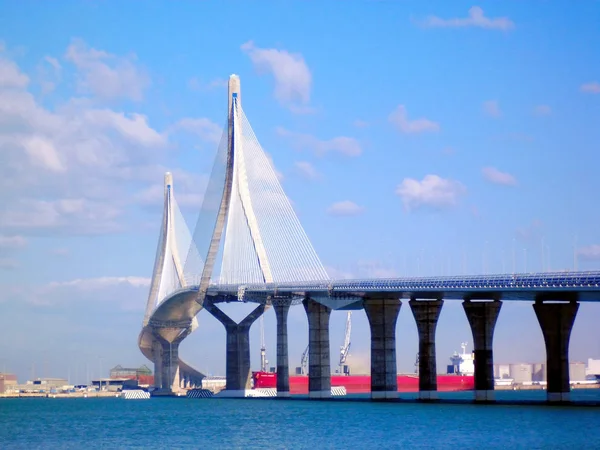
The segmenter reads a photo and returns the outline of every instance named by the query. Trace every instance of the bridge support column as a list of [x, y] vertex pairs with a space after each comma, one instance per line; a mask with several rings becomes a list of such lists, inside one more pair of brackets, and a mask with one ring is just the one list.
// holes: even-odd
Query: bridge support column
[[419, 336], [419, 399], [424, 400], [430, 400], [437, 399], [437, 376], [436, 355], [435, 336], [437, 324], [443, 303], [443, 300], [421, 300], [411, 299], [409, 303], [416, 322]]
[[307, 297], [303, 303], [308, 318], [309, 330], [309, 398], [329, 398], [331, 395], [331, 378], [330, 355], [329, 330], [329, 321], [331, 309]]
[[402, 303], [398, 298], [389, 297], [387, 298], [365, 298], [363, 304], [370, 325], [371, 335], [371, 398], [375, 400], [398, 399], [396, 351], [396, 327], [397, 319]]
[[533, 307], [543, 333], [546, 350], [547, 392], [547, 401], [552, 402], [568, 402], [570, 398], [569, 355], [569, 345], [571, 332], [579, 305], [575, 300], [568, 303], [544, 303], [537, 299]]
[[163, 381], [163, 351], [163, 346], [159, 339], [155, 338], [152, 344], [152, 351], [154, 362], [154, 387], [158, 389], [162, 389]]
[[278, 303], [273, 305], [276, 314], [277, 328], [277, 397], [289, 397], [290, 393], [289, 382], [289, 367], [288, 344], [288, 328], [287, 323], [290, 304], [288, 303]]
[[245, 396], [245, 390], [251, 388], [249, 334], [250, 327], [264, 312], [266, 308], [266, 304], [261, 304], [254, 309], [250, 314], [239, 323], [235, 322], [220, 309], [210, 301], [205, 300], [204, 307], [209, 313], [223, 324], [226, 330], [226, 391], [235, 396]]
[[494, 388], [493, 355], [493, 335], [495, 326], [502, 304], [500, 300], [472, 302], [468, 299], [464, 299], [463, 306], [472, 331], [474, 346], [474, 363], [475, 401], [480, 402], [495, 401]]
[[174, 393], [180, 391], [180, 375], [178, 349], [182, 340], [189, 334], [190, 330], [186, 330], [170, 341], [166, 339], [161, 335], [159, 330], [165, 330], [158, 327], [153, 333], [154, 341], [152, 347], [155, 363], [154, 386], [164, 393]]

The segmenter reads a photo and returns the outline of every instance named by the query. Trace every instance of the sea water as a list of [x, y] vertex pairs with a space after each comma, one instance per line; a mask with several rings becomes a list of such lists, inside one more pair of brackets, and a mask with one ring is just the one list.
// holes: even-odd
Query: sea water
[[313, 401], [266, 399], [214, 399], [154, 398], [147, 400], [127, 400], [116, 398], [89, 398], [69, 399], [34, 398], [30, 399], [0, 399], [0, 449], [32, 449], [159, 448], [238, 449], [258, 448], [281, 449], [341, 449], [446, 448], [456, 449], [499, 448], [600, 448], [600, 408], [579, 406], [488, 405], [433, 403], [380, 403], [360, 401]]

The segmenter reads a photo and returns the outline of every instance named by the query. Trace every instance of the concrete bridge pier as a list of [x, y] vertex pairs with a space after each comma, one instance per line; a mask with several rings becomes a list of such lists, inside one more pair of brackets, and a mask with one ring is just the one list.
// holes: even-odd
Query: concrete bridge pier
[[232, 396], [245, 396], [245, 391], [251, 388], [249, 332], [251, 326], [264, 312], [267, 307], [265, 304], [260, 304], [247, 316], [239, 323], [235, 322], [220, 309], [210, 301], [205, 300], [204, 307], [210, 314], [223, 324], [226, 330], [226, 386], [225, 390]]
[[436, 357], [435, 336], [437, 324], [443, 303], [442, 299], [434, 300], [417, 300], [413, 298], [409, 303], [416, 322], [419, 336], [419, 399], [424, 400], [432, 400], [438, 398], [437, 391], [437, 376]]
[[307, 296], [303, 302], [307, 315], [309, 328], [309, 398], [319, 399], [331, 397], [331, 377], [330, 354], [329, 329], [329, 322], [331, 309], [326, 306], [319, 303]]
[[533, 307], [543, 333], [546, 350], [547, 392], [547, 402], [568, 402], [570, 398], [569, 355], [569, 344], [571, 332], [579, 305], [577, 301], [573, 300], [567, 303], [545, 303], [540, 299], [536, 299]]
[[396, 327], [397, 319], [402, 303], [397, 297], [366, 297], [363, 302], [364, 308], [370, 325], [371, 335], [371, 398], [375, 400], [398, 399], [398, 394], [396, 353]]
[[160, 340], [161, 338], [155, 336], [155, 339], [152, 343], [152, 351], [154, 362], [154, 387], [157, 389], [163, 389], [163, 368], [164, 364], [163, 357], [163, 346]]
[[502, 304], [500, 300], [474, 302], [467, 298], [463, 303], [463, 307], [470, 325], [474, 341], [475, 397], [475, 402], [487, 402], [495, 400], [494, 385], [493, 358], [493, 335], [495, 326]]
[[168, 393], [178, 392], [180, 389], [180, 377], [178, 349], [180, 344], [189, 333], [190, 329], [186, 330], [175, 338], [171, 340], [164, 339], [159, 330], [165, 330], [160, 328], [152, 332], [154, 338], [152, 348], [155, 364], [155, 371], [154, 386], [161, 391]]
[[277, 326], [277, 387], [277, 397], [289, 397], [290, 393], [289, 382], [289, 367], [288, 344], [288, 328], [287, 323], [290, 304], [288, 303], [281, 302], [273, 305], [275, 310]]

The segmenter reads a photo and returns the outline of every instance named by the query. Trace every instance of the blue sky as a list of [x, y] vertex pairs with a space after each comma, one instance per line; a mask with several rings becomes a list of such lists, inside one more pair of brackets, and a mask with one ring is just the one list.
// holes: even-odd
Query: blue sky
[[[552, 270], [597, 269], [600, 261], [599, 209], [594, 206], [600, 136], [600, 4], [596, 2], [422, 2], [396, 1], [313, 2], [103, 2], [89, 1], [50, 3], [0, 2], [0, 321], [0, 366], [20, 375], [67, 376], [83, 381], [86, 363], [93, 376], [117, 364], [134, 365], [145, 363], [136, 342], [143, 314], [160, 222], [163, 172], [173, 171], [178, 199], [190, 224], [195, 220], [226, 113], [226, 79], [232, 72], [241, 75], [244, 108], [260, 141], [282, 176], [282, 183], [320, 257], [333, 277], [354, 277]], [[543, 339], [530, 305], [503, 305], [495, 347], [498, 362], [537, 361], [544, 359]], [[184, 358], [213, 374], [224, 372], [224, 330], [202, 311], [199, 330], [181, 345]], [[446, 303], [438, 330], [439, 365], [471, 335], [459, 304]], [[582, 305], [571, 343], [572, 360], [600, 357], [597, 331], [598, 307]], [[417, 344], [414, 321], [406, 304], [398, 324], [399, 369], [412, 370]], [[356, 367], [368, 365], [369, 334], [364, 312], [354, 313], [353, 356]], [[295, 366], [306, 343], [306, 321], [302, 307], [292, 310], [291, 364]], [[344, 313], [332, 314], [332, 353], [343, 340]], [[268, 312], [264, 325], [274, 361], [274, 313]], [[257, 327], [253, 328], [253, 363], [258, 363]]]

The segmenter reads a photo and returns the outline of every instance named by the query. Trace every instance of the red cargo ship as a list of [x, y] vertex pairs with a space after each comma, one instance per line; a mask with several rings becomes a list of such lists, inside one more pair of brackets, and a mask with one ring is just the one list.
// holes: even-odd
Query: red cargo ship
[[[348, 394], [361, 393], [369, 393], [371, 390], [371, 379], [370, 375], [331, 375], [331, 387], [343, 386]], [[462, 391], [474, 389], [474, 377], [467, 375], [448, 375], [437, 375], [438, 391], [442, 392], [455, 391]], [[417, 374], [401, 374], [397, 376], [398, 388], [398, 392], [418, 392], [419, 388], [419, 379]], [[270, 372], [253, 372], [252, 376], [254, 384], [254, 388], [276, 388], [277, 374]], [[289, 377], [290, 381], [290, 394], [308, 394], [308, 376], [304, 375], [294, 375]]]
[[[448, 365], [446, 374], [437, 374], [437, 389], [441, 392], [474, 390], [474, 355], [466, 351], [467, 343], [461, 343], [462, 355], [455, 352], [450, 359], [452, 364]], [[347, 394], [362, 393], [369, 393], [371, 389], [371, 375], [351, 375], [333, 374], [331, 378], [331, 387], [345, 387]], [[397, 374], [398, 392], [419, 392], [419, 378], [417, 374]], [[276, 388], [277, 374], [273, 372], [259, 371], [252, 374], [254, 388]], [[308, 375], [291, 375], [290, 380], [290, 394], [308, 394]]]

